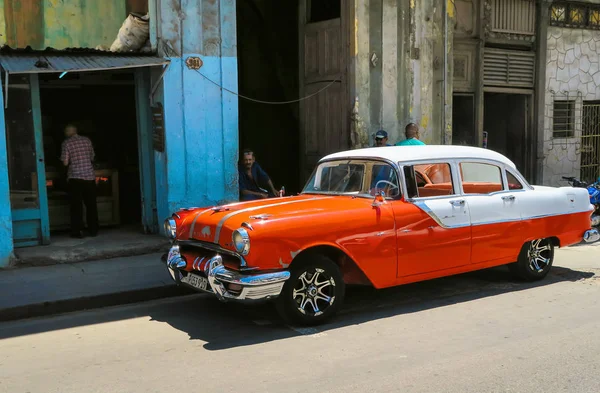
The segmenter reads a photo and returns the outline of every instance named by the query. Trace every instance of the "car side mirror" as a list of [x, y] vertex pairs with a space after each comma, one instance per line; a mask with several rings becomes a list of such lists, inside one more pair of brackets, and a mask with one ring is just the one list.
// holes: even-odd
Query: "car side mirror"
[[406, 183], [407, 188], [407, 192], [406, 199], [410, 200], [413, 198], [418, 197], [418, 190], [415, 173], [413, 166], [404, 166], [403, 171]]
[[376, 194], [376, 195], [372, 204], [372, 205], [374, 208], [386, 203], [384, 191], [381, 192]]

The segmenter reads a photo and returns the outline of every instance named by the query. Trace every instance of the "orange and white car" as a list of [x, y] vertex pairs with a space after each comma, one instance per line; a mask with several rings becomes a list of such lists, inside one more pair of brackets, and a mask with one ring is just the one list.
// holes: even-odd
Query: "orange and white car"
[[221, 300], [251, 301], [273, 299], [281, 315], [290, 322], [301, 324], [316, 324], [332, 316], [342, 305], [347, 284], [360, 284], [383, 288], [507, 264], [514, 274], [525, 280], [543, 279], [552, 267], [555, 247], [566, 247], [583, 241], [592, 242], [600, 239], [599, 231], [591, 228], [592, 207], [586, 189], [567, 187], [555, 188], [529, 185], [512, 162], [502, 155], [486, 149], [454, 146], [392, 146], [345, 151], [329, 155], [321, 159], [301, 195], [231, 204], [209, 208], [182, 209], [165, 221], [165, 230], [174, 243], [165, 259], [169, 271], [176, 283], [214, 294]]

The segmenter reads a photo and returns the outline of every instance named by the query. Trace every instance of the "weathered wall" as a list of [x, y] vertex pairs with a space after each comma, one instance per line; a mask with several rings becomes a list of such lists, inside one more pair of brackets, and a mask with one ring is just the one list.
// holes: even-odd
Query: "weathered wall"
[[[237, 173], [238, 149], [238, 97], [221, 89], [217, 84], [233, 92], [237, 92], [237, 77], [235, 0], [174, 0], [160, 2], [160, 8], [156, 11], [159, 17], [158, 46], [160, 53], [170, 59], [171, 63], [163, 78], [161, 91], [156, 94], [157, 99], [163, 102], [164, 110], [166, 149], [164, 153], [156, 153], [158, 216], [160, 221], [181, 207], [208, 206], [238, 199], [238, 177]], [[204, 64], [198, 71], [188, 68], [185, 61], [191, 57], [199, 57]]]
[[100, 45], [109, 46], [116, 39], [118, 31], [126, 17], [128, 12], [136, 12], [145, 13], [148, 9], [148, 0], [41, 0], [35, 1], [13, 0], [0, 0], [0, 45], [8, 45], [13, 48], [23, 48], [30, 46], [34, 49], [43, 49], [50, 47], [57, 49], [62, 49], [70, 47], [94, 48]]
[[[561, 176], [580, 176], [580, 153], [582, 122], [582, 110], [583, 101], [589, 101], [600, 100], [600, 31], [554, 27], [550, 26], [547, 32], [547, 55], [544, 130], [544, 169], [543, 184], [552, 186], [566, 185]], [[575, 100], [575, 135], [571, 138], [553, 138], [553, 101], [568, 100]]]
[[[0, 143], [0, 267], [5, 267], [9, 265], [13, 256], [12, 221], [11, 211], [10, 192], [8, 173], [8, 163], [6, 139], [4, 123], [4, 110], [0, 110], [0, 115]], [[0, 92], [0, 103], [4, 102], [2, 90]]]
[[444, 144], [444, 130], [451, 126], [452, 72], [452, 20], [454, 16], [453, 6], [448, 7], [449, 26], [448, 31], [448, 70], [446, 104], [449, 109], [443, 122], [442, 116], [443, 44], [442, 11], [443, 3], [438, 0], [354, 0], [354, 38], [351, 44], [352, 53], [353, 85], [351, 89], [355, 102], [352, 129], [354, 146], [372, 145], [374, 133], [381, 128], [388, 131], [391, 144], [404, 139], [404, 126], [411, 121], [417, 123], [421, 129], [421, 139], [428, 144]]

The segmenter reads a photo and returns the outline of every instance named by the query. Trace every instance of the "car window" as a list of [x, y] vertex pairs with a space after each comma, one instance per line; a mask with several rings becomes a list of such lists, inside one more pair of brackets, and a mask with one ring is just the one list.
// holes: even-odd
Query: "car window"
[[463, 190], [465, 194], [488, 194], [504, 190], [503, 189], [502, 174], [501, 168], [495, 165], [483, 163], [463, 162], [465, 163], [460, 163], [460, 173]]
[[414, 165], [414, 169], [417, 186], [417, 193], [418, 197], [432, 197], [450, 195], [456, 194], [455, 193], [452, 180], [451, 167], [449, 163], [427, 163], [423, 164]]
[[396, 171], [394, 169], [391, 165], [382, 163], [382, 164], [377, 163], [372, 166], [370, 184], [370, 191], [371, 195], [375, 195], [378, 193], [383, 192], [385, 197], [392, 197], [394, 198], [400, 195], [399, 183]]
[[506, 171], [506, 173], [508, 185], [509, 190], [520, 190], [524, 189], [524, 187], [522, 183], [518, 180], [518, 178], [509, 171]]
[[315, 191], [331, 193], [358, 193], [362, 190], [362, 186], [365, 169], [365, 165], [345, 162], [337, 162], [320, 166], [318, 170], [305, 188], [305, 191]]

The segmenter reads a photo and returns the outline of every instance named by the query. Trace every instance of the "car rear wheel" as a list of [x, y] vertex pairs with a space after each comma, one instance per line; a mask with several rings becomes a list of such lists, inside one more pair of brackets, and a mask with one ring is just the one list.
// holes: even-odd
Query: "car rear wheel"
[[281, 293], [276, 301], [276, 307], [279, 313], [287, 323], [302, 325], [315, 325], [323, 322], [333, 316], [341, 307], [345, 293], [345, 284], [341, 273], [337, 265], [328, 258], [322, 255], [308, 255], [292, 265], [290, 278], [286, 281]]
[[554, 256], [554, 246], [551, 239], [536, 239], [524, 245], [519, 255], [517, 262], [508, 265], [511, 273], [522, 280], [531, 281], [541, 280], [549, 273], [552, 267]]

